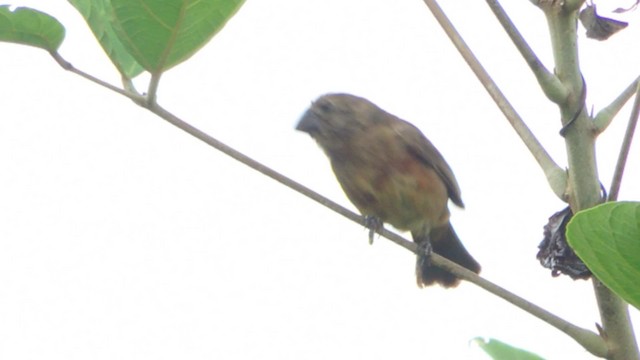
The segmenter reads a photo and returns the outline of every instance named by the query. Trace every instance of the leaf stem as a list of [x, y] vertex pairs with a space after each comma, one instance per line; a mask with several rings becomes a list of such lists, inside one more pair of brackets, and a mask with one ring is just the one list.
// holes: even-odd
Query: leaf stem
[[147, 97], [147, 102], [150, 104], [155, 104], [157, 101], [157, 93], [159, 86], [161, 75], [164, 73], [161, 71], [156, 72], [152, 73], [150, 82], [149, 83]]

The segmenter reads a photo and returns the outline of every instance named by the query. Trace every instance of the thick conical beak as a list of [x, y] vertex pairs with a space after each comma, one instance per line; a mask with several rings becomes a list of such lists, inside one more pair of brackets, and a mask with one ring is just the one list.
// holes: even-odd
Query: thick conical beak
[[301, 131], [311, 134], [315, 133], [319, 130], [318, 125], [319, 117], [309, 108], [300, 119], [295, 129]]

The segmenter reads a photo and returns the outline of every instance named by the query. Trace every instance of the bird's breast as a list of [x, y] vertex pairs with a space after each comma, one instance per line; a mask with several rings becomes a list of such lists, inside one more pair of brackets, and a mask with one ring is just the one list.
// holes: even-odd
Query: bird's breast
[[426, 226], [430, 227], [442, 225], [448, 221], [449, 213], [447, 207], [448, 195], [446, 186], [436, 172], [404, 149], [385, 146], [378, 148], [374, 145], [353, 153], [339, 161], [332, 161], [332, 165], [337, 178], [346, 194], [363, 215], [370, 215], [375, 216], [401, 230], [415, 230]]

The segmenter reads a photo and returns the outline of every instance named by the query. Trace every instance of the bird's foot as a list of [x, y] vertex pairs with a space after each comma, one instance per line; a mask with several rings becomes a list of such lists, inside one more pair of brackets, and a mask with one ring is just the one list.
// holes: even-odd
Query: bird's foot
[[381, 231], [383, 228], [383, 223], [380, 218], [373, 216], [369, 215], [365, 215], [365, 225], [369, 230], [368, 239], [369, 237], [369, 244], [372, 245], [374, 240], [374, 234], [377, 232]]
[[433, 252], [433, 248], [430, 240], [426, 238], [426, 240], [419, 242], [417, 245], [418, 248], [417, 251], [418, 264], [419, 268], [424, 268], [429, 266], [431, 262], [431, 256]]

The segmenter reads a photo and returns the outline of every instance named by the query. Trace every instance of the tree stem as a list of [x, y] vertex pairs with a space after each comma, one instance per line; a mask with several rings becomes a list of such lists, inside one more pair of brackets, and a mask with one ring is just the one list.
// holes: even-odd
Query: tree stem
[[625, 302], [597, 279], [593, 277], [593, 285], [602, 322], [603, 336], [607, 344], [608, 350], [608, 354], [607, 359], [614, 360], [636, 360], [640, 358], [640, 354], [638, 351], [638, 345], [634, 335], [634, 330], [629, 315], [627, 302]]
[[[543, 11], [547, 19], [553, 50], [556, 74], [570, 93], [565, 104], [559, 104], [566, 146], [569, 166], [569, 184], [568, 199], [574, 213], [594, 206], [603, 201], [597, 169], [595, 147], [595, 141], [598, 131], [591, 117], [587, 114], [585, 102], [586, 86], [580, 73], [577, 42], [577, 31], [576, 27], [579, 9], [583, 2], [582, 0], [570, 1], [540, 1], [538, 5]], [[626, 304], [611, 291], [594, 278], [594, 289], [601, 317], [603, 333], [602, 337], [606, 341], [608, 350], [606, 358], [612, 360], [639, 360], [638, 348], [630, 321]]]

